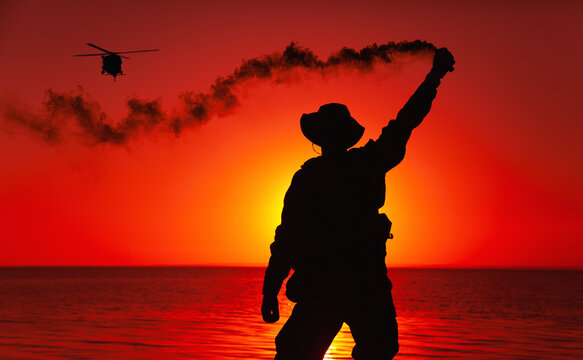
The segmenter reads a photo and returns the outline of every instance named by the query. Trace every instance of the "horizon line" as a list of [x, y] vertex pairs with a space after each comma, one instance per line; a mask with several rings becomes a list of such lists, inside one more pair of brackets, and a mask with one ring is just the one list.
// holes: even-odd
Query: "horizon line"
[[[0, 269], [3, 268], [153, 268], [157, 267], [162, 268], [196, 267], [201, 268], [266, 268], [268, 264], [238, 264], [226, 263], [224, 264], [166, 264], [144, 265], [107, 265], [103, 264], [91, 265], [84, 264], [70, 265], [65, 264], [23, 265], [0, 265]], [[448, 265], [434, 265], [403, 265], [387, 266], [387, 270], [396, 269], [405, 269], [464, 270], [533, 270], [564, 271], [583, 271], [583, 266], [537, 266], [509, 265], [505, 266], [501, 265], [484, 265], [470, 266]]]

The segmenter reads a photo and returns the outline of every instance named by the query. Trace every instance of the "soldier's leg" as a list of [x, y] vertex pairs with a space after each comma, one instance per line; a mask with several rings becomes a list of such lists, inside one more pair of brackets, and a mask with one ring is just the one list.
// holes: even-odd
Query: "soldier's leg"
[[364, 297], [352, 302], [347, 321], [356, 344], [353, 350], [352, 355], [355, 360], [377, 360], [392, 359], [397, 353], [399, 348], [398, 339], [398, 330], [394, 305], [390, 291], [383, 295]]
[[304, 302], [296, 304], [290, 317], [275, 339], [277, 352], [275, 360], [321, 360], [324, 356], [331, 343], [341, 327], [343, 323], [338, 310], [328, 304], [323, 300]]

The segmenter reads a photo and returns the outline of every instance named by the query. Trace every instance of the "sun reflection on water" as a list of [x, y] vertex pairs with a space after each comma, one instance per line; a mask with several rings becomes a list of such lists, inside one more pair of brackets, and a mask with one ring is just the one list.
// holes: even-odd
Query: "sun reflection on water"
[[352, 359], [351, 353], [354, 346], [354, 341], [351, 333], [349, 327], [344, 323], [341, 329], [333, 341], [325, 355], [324, 359], [332, 359], [337, 360]]
[[333, 351], [336, 349], [335, 346], [331, 345], [327, 351], [324, 357], [324, 359], [334, 359], [334, 358], [332, 354], [332, 350]]

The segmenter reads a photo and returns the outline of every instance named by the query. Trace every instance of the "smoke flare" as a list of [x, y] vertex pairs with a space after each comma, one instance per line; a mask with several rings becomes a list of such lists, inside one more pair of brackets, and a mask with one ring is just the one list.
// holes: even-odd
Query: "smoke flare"
[[127, 99], [128, 115], [114, 124], [109, 120], [98, 103], [94, 101], [79, 87], [76, 93], [60, 93], [51, 89], [46, 90], [42, 114], [34, 114], [27, 110], [12, 103], [0, 103], [0, 109], [6, 122], [16, 124], [30, 133], [37, 134], [48, 144], [58, 144], [68, 133], [73, 133], [81, 137], [83, 143], [90, 145], [107, 144], [122, 145], [141, 134], [159, 130], [169, 130], [177, 136], [187, 129], [205, 122], [212, 118], [231, 113], [239, 103], [236, 93], [236, 87], [252, 79], [280, 83], [288, 81], [285, 75], [301, 69], [325, 75], [329, 72], [339, 68], [353, 68], [363, 71], [371, 70], [376, 63], [390, 63], [395, 56], [401, 54], [416, 55], [433, 53], [435, 46], [425, 41], [417, 40], [409, 42], [389, 43], [379, 45], [375, 44], [356, 50], [345, 47], [329, 56], [326, 61], [320, 60], [311, 50], [300, 46], [293, 42], [283, 51], [246, 60], [229, 75], [217, 78], [206, 93], [183, 92], [180, 96], [182, 108], [179, 115], [170, 116], [162, 109], [161, 99], [151, 100], [133, 98]]

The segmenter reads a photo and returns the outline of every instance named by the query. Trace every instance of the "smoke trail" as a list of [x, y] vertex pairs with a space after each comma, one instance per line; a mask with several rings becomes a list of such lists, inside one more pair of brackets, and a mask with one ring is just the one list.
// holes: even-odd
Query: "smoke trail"
[[79, 88], [76, 93], [59, 93], [52, 90], [47, 90], [42, 114], [34, 114], [14, 104], [8, 103], [0, 103], [0, 110], [3, 114], [6, 122], [16, 124], [27, 131], [38, 135], [49, 144], [59, 143], [67, 133], [74, 133], [82, 138], [83, 143], [90, 145], [105, 144], [122, 145], [144, 133], [148, 133], [157, 130], [168, 130], [179, 136], [184, 130], [205, 122], [212, 118], [221, 116], [231, 113], [239, 103], [236, 93], [236, 88], [249, 80], [254, 79], [279, 83], [287, 82], [285, 75], [301, 69], [318, 73], [324, 75], [339, 68], [355, 68], [361, 71], [371, 70], [376, 63], [390, 63], [395, 56], [401, 54], [416, 55], [433, 53], [435, 46], [425, 41], [417, 40], [410, 42], [389, 43], [380, 45], [375, 44], [356, 50], [345, 47], [333, 54], [325, 61], [320, 60], [311, 50], [302, 47], [293, 42], [282, 52], [265, 55], [243, 61], [242, 65], [226, 76], [217, 78], [206, 93], [185, 92], [180, 95], [182, 108], [174, 113], [182, 114], [169, 116], [163, 111], [161, 100], [145, 100], [134, 98], [127, 99], [128, 115], [116, 123], [111, 123], [99, 105]]
[[43, 104], [43, 115], [33, 114], [24, 108], [13, 103], [0, 103], [0, 109], [4, 115], [5, 123], [18, 125], [33, 134], [38, 135], [47, 143], [51, 145], [59, 143], [68, 131], [80, 137], [83, 143], [87, 145], [107, 144], [122, 145], [141, 132], [150, 132], [166, 119], [159, 100], [149, 101], [131, 98], [126, 102], [129, 110], [128, 115], [116, 124], [112, 125], [98, 103], [94, 101], [79, 87], [75, 93], [59, 93], [50, 89], [45, 91], [45, 100]]

